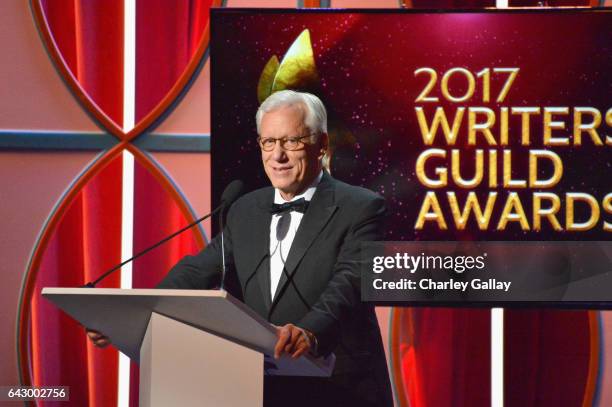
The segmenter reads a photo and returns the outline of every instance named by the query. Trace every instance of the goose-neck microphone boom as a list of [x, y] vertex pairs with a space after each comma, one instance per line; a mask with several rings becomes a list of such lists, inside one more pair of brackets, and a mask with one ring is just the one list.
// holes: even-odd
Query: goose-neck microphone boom
[[[101, 281], [120, 268], [145, 254], [185, 231], [198, 224], [218, 212], [222, 215], [224, 210], [233, 204], [242, 194], [244, 186], [243, 182], [239, 180], [234, 180], [225, 188], [221, 196], [221, 203], [210, 213], [198, 219], [151, 246], [147, 248], [128, 259], [108, 270], [95, 280], [86, 284], [85, 287], [93, 288]], [[223, 266], [223, 279], [225, 272], [225, 262], [223, 250], [223, 241], [222, 244]], [[223, 226], [221, 219], [221, 227]]]

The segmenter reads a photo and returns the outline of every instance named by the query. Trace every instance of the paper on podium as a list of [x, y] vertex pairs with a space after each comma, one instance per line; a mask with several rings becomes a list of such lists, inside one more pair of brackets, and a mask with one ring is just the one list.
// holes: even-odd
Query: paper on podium
[[[273, 350], [276, 343], [276, 328], [250, 308], [223, 290], [134, 289], [84, 288], [43, 288], [42, 295], [84, 326], [105, 334], [116, 348], [134, 361], [138, 361], [140, 356], [140, 348], [152, 311], [260, 352], [266, 355], [273, 355]], [[326, 359], [304, 356], [294, 360], [286, 356], [275, 362], [276, 369], [267, 369], [268, 374], [329, 377], [333, 369], [334, 356]]]

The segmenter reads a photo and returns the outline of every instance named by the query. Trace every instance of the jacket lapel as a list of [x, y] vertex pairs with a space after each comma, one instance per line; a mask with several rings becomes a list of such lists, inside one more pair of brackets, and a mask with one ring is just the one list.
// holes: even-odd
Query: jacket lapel
[[272, 304], [273, 307], [284, 290], [288, 280], [286, 275], [292, 276], [306, 252], [323, 228], [328, 222], [338, 207], [334, 204], [334, 195], [333, 180], [327, 172], [324, 172], [323, 176], [310, 203], [308, 208], [301, 221], [295, 237], [293, 241], [285, 263], [285, 271], [281, 276]]
[[257, 272], [259, 286], [261, 291], [262, 297], [267, 310], [269, 311], [271, 306], [271, 297], [270, 290], [271, 292], [270, 269], [270, 257], [268, 252], [262, 258], [260, 263], [258, 267], [255, 272]]
[[253, 228], [247, 232], [252, 236], [251, 247], [249, 254], [250, 258], [244, 263], [254, 265], [254, 267], [250, 272], [250, 276], [247, 281], [256, 276], [263, 299], [267, 309], [271, 307], [270, 280], [269, 242], [271, 217], [270, 208], [273, 201], [274, 193], [274, 188], [269, 189], [254, 205], [255, 214], [249, 226]]

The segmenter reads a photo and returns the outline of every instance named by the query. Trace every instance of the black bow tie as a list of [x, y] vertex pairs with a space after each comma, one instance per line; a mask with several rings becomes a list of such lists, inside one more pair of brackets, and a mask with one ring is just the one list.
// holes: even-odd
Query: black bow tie
[[285, 212], [295, 211], [305, 213], [308, 207], [309, 201], [306, 201], [303, 197], [294, 201], [288, 202], [281, 204], [275, 204], [273, 203], [270, 209], [270, 214], [279, 214]]

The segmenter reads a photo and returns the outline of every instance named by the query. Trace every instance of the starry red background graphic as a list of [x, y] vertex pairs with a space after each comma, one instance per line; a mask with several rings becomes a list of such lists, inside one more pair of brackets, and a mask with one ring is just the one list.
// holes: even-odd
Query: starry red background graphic
[[[504, 232], [478, 230], [472, 218], [465, 233], [454, 230], [448, 208], [442, 200], [447, 190], [456, 190], [461, 203], [469, 191], [451, 187], [437, 191], [450, 229], [445, 233], [431, 226], [417, 233], [413, 228], [426, 190], [415, 177], [415, 160], [428, 147], [423, 144], [415, 114], [415, 99], [427, 83], [427, 76], [413, 76], [418, 67], [433, 67], [438, 73], [438, 86], [433, 93], [439, 96], [439, 85], [443, 72], [461, 66], [475, 74], [485, 68], [518, 67], [520, 72], [503, 104], [482, 102], [479, 81], [473, 98], [462, 105], [445, 102], [422, 104], [430, 115], [436, 106], [442, 106], [452, 115], [457, 106], [484, 106], [498, 112], [500, 106], [515, 107], [589, 106], [605, 113], [610, 107], [612, 60], [612, 13], [608, 11], [564, 10], [532, 10], [461, 12], [452, 13], [402, 10], [337, 11], [214, 10], [211, 17], [211, 124], [213, 199], [218, 199], [224, 187], [233, 179], [243, 179], [250, 190], [269, 184], [261, 165], [254, 118], [258, 106], [257, 84], [264, 66], [273, 54], [281, 58], [302, 30], [309, 28], [320, 82], [318, 93], [328, 108], [332, 125], [349, 131], [353, 140], [338, 146], [332, 161], [332, 175], [346, 182], [369, 188], [385, 196], [389, 210], [387, 240], [609, 240], [600, 223], [594, 230], [580, 233], [556, 233], [545, 227], [541, 232], [524, 232], [512, 221]], [[391, 369], [399, 404], [415, 406], [490, 405], [490, 310], [397, 307], [390, 331]], [[514, 406], [576, 406], [594, 397], [599, 347], [589, 345], [598, 334], [594, 314], [584, 311], [567, 312], [536, 309], [505, 311], [505, 403]], [[564, 173], [561, 182], [550, 191], [560, 196], [564, 210], [564, 192], [582, 192], [591, 194], [600, 202], [609, 191], [612, 162], [609, 147], [595, 147], [588, 137], [583, 137], [583, 147], [553, 147], [563, 161]], [[520, 146], [520, 117], [510, 118], [510, 147], [516, 161], [514, 178], [525, 178], [528, 149], [542, 149], [542, 118], [532, 119], [532, 144], [527, 148]], [[463, 178], [472, 178], [474, 148], [488, 149], [481, 139], [477, 147], [465, 146], [466, 130], [463, 126], [458, 139], [467, 161], [461, 163]], [[490, 223], [495, 226], [509, 191], [498, 187], [499, 196]], [[518, 191], [531, 225], [531, 196], [533, 189]], [[492, 101], [500, 90], [506, 76], [491, 76]], [[490, 189], [486, 186], [474, 189], [483, 203]], [[460, 95], [464, 89], [461, 80], [449, 84]], [[610, 129], [602, 124], [601, 138]], [[563, 117], [571, 129], [572, 116]], [[438, 142], [433, 147], [451, 149]]]
[[[213, 174], [215, 181], [213, 196], [217, 197], [228, 182], [236, 178], [243, 179], [251, 189], [268, 184], [259, 159], [254, 116], [258, 106], [256, 86], [265, 64], [272, 55], [282, 56], [301, 31], [309, 28], [320, 81], [320, 95], [328, 107], [331, 119], [350, 131], [354, 140], [338, 147], [332, 162], [332, 174], [339, 179], [375, 190], [386, 198], [390, 212], [387, 240], [431, 239], [481, 239], [514, 240], [584, 239], [605, 240], [609, 238], [602, 228], [603, 220], [610, 222], [610, 215], [603, 213], [595, 229], [580, 233], [554, 232], [545, 221], [542, 232], [523, 232], [517, 222], [510, 222], [504, 231], [494, 231], [509, 190], [501, 187], [491, 189], [485, 184], [474, 189], [483, 208], [489, 191], [499, 192], [488, 231], [479, 231], [472, 218], [465, 232], [458, 232], [451, 217], [445, 191], [455, 190], [461, 204], [469, 191], [452, 186], [436, 190], [450, 230], [442, 232], [431, 222], [419, 232], [413, 229], [426, 189], [415, 176], [415, 161], [421, 152], [432, 147], [449, 149], [439, 133], [433, 146], [423, 145], [414, 108], [422, 105], [430, 119], [436, 106], [443, 106], [451, 120], [457, 107], [481, 106], [491, 108], [497, 115], [493, 133], [498, 140], [499, 107], [539, 107], [568, 106], [570, 115], [554, 117], [566, 122], [568, 130], [553, 130], [553, 136], [571, 135], [573, 106], [586, 106], [598, 109], [603, 117], [599, 133], [603, 139], [610, 129], [605, 123], [605, 113], [610, 107], [612, 60], [612, 12], [562, 11], [467, 12], [459, 13], [378, 11], [354, 12], [221, 10], [213, 16], [211, 56]], [[593, 195], [600, 203], [611, 190], [610, 175], [612, 163], [609, 146], [597, 147], [585, 133], [582, 147], [551, 147], [563, 160], [564, 172], [560, 183], [550, 190], [561, 197], [560, 221], [564, 226], [565, 192], [583, 192]], [[463, 104], [444, 101], [440, 93], [440, 81], [444, 72], [455, 67], [464, 67], [475, 74], [485, 68], [518, 67], [520, 71], [505, 100], [496, 104], [495, 99], [506, 79], [506, 75], [491, 75], [491, 102], [483, 103], [481, 80], [477, 78], [474, 96]], [[542, 115], [531, 118], [532, 145], [520, 147], [520, 116], [510, 114], [510, 135], [514, 178], [527, 178], [527, 150], [542, 148]], [[498, 150], [498, 178], [501, 174], [501, 146], [487, 146], [480, 135], [477, 146], [467, 146], [467, 110], [458, 139], [462, 154], [461, 170], [465, 179], [474, 176], [474, 148]], [[430, 67], [438, 71], [438, 82], [430, 95], [440, 96], [440, 102], [415, 104], [415, 99], [427, 83], [429, 76], [413, 74], [420, 67]], [[530, 225], [532, 188], [518, 191]], [[461, 95], [465, 89], [465, 79], [458, 75], [449, 82], [454, 94]], [[577, 220], [584, 220], [585, 214], [577, 211]], [[485, 160], [485, 181], [489, 171]]]

